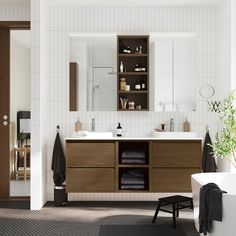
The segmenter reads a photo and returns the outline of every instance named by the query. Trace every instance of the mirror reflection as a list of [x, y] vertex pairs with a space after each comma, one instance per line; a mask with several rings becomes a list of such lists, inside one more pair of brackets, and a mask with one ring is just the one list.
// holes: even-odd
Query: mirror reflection
[[196, 79], [195, 75], [196, 67], [196, 39], [193, 37], [189, 37], [179, 36], [177, 37], [171, 37], [167, 38], [161, 37], [157, 37], [154, 41], [154, 54], [155, 88], [155, 111], [196, 111]]
[[[69, 39], [70, 43], [70, 111], [117, 111], [117, 86], [119, 87], [119, 80], [117, 77], [117, 35], [108, 33], [94, 34], [71, 34]], [[197, 42], [196, 35], [181, 35], [177, 34], [167, 35], [162, 35], [153, 33], [151, 36], [150, 47], [150, 82], [153, 96], [149, 97], [151, 105], [148, 110], [161, 111], [196, 111], [197, 91], [198, 84], [196, 80], [196, 70], [197, 58], [196, 54]]]
[[90, 35], [80, 34], [70, 36], [70, 62], [76, 63], [76, 101], [75, 110], [80, 111], [116, 111], [117, 81], [117, 76], [116, 53], [117, 42], [116, 35], [107, 34], [92, 34]]

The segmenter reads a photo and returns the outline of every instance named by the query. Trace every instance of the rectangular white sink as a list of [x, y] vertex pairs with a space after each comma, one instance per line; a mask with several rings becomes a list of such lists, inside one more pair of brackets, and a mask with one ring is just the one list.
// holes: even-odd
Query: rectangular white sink
[[187, 139], [196, 138], [196, 133], [194, 132], [160, 132], [154, 131], [153, 134], [153, 136], [157, 138], [170, 139]]
[[100, 139], [107, 138], [112, 138], [113, 136], [113, 132], [92, 132], [84, 131], [80, 131], [76, 133], [75, 132], [74, 137], [83, 138], [83, 137], [86, 138], [102, 138]]

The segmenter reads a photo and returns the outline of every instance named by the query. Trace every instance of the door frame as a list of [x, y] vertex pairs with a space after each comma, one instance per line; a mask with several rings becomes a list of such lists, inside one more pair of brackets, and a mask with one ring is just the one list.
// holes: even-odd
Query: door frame
[[[10, 131], [9, 127], [10, 115], [10, 30], [14, 29], [15, 30], [30, 30], [30, 21], [0, 21], [0, 28], [3, 28], [8, 29], [9, 37], [8, 36], [9, 39], [7, 43], [6, 41], [6, 50], [4, 50], [4, 55], [7, 60], [2, 69], [5, 70], [4, 78], [6, 82], [4, 82], [8, 85], [6, 87], [7, 89], [6, 94], [8, 94], [8, 98], [6, 100], [6, 105], [8, 112], [7, 117], [8, 115], [8, 133], [7, 137], [9, 137]], [[0, 199], [1, 200], [11, 200], [15, 198], [16, 200], [25, 198], [23, 197], [10, 197], [10, 160], [6, 161], [4, 158], [5, 155], [0, 156], [0, 185], [3, 189], [1, 190]], [[9, 153], [10, 147], [9, 138], [6, 139], [9, 139], [1, 143], [4, 143], [2, 153]], [[0, 117], [0, 122], [2, 122], [2, 117]], [[0, 138], [5, 138], [0, 136]]]

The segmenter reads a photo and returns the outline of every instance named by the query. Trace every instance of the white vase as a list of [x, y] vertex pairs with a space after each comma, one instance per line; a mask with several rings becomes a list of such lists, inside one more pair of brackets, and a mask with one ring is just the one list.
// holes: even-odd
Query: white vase
[[236, 172], [236, 163], [232, 160], [234, 160], [233, 158], [233, 154], [231, 154], [229, 158], [233, 161], [228, 160], [230, 159], [222, 158], [217, 158], [217, 168], [218, 172]]

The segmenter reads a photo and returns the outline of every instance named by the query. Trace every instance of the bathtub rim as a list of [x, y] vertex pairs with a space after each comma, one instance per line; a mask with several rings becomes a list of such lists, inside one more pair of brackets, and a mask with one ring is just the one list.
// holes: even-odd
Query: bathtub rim
[[[224, 176], [235, 175], [235, 179], [236, 177], [236, 173], [234, 172], [203, 172], [205, 173], [201, 172], [203, 173], [196, 173], [191, 175], [191, 183], [193, 180], [196, 181], [201, 186], [202, 186], [208, 183], [213, 182], [211, 181], [207, 182], [200, 178], [199, 176], [204, 175], [220, 175]], [[228, 192], [223, 194], [223, 197], [230, 196], [236, 196], [236, 194], [230, 193], [229, 194]], [[192, 192], [193, 194], [193, 190], [192, 188]]]

